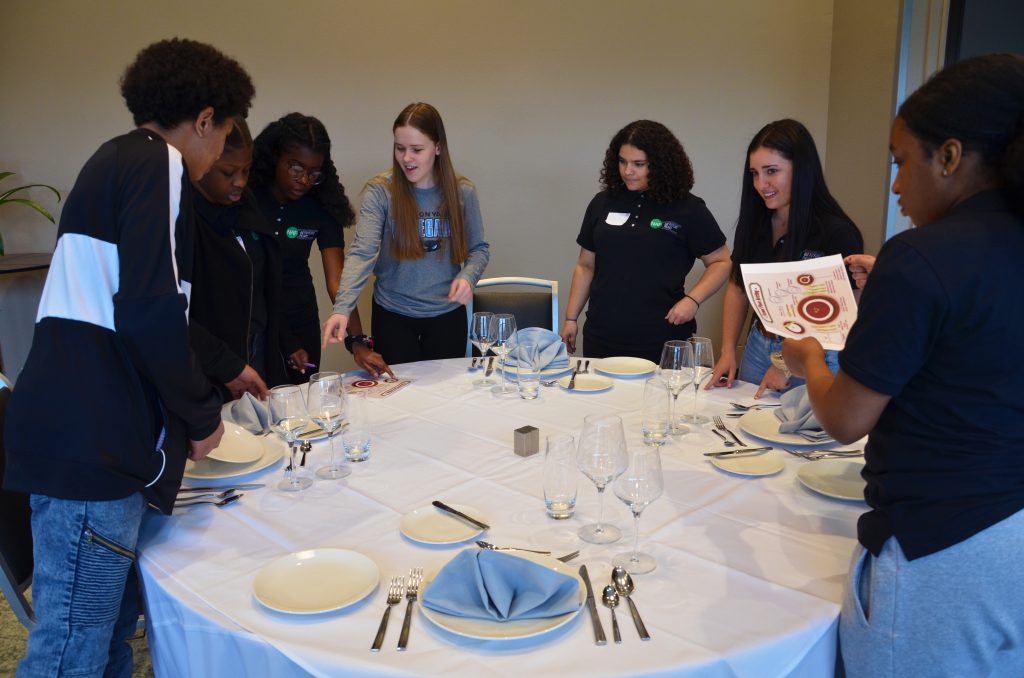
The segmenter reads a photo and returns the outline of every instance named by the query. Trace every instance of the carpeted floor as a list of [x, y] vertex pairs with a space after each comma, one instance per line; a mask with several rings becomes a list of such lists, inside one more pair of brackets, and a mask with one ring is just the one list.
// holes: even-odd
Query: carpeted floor
[[[14, 615], [6, 599], [0, 593], [0, 676], [13, 676], [15, 669], [25, 650], [27, 631]], [[131, 641], [135, 655], [135, 669], [133, 673], [133, 678], [153, 678], [153, 672], [150, 660], [147, 641], [145, 636]]]

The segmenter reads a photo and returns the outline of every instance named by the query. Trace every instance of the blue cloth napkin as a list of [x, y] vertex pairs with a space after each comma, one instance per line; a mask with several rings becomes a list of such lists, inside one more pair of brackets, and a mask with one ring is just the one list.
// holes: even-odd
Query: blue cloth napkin
[[[518, 330], [515, 337], [514, 346], [523, 343], [532, 343], [538, 346], [539, 369], [569, 369], [569, 356], [565, 345], [558, 333], [539, 327], [532, 327]], [[514, 368], [518, 363], [513, 349], [505, 360], [505, 364]]]
[[544, 566], [510, 554], [489, 550], [468, 549], [461, 552], [442, 569], [423, 594], [422, 605], [442, 613], [463, 617], [501, 621], [547, 618], [574, 612], [579, 606], [579, 583], [574, 577], [559, 573]]
[[263, 434], [269, 431], [269, 416], [266, 405], [250, 393], [246, 392], [242, 397], [223, 405], [222, 410], [222, 419], [240, 426], [248, 431], [257, 435]]
[[779, 432], [796, 434], [812, 442], [832, 441], [832, 437], [822, 430], [822, 426], [813, 413], [806, 386], [802, 385], [794, 388], [780, 395], [780, 407], [774, 411], [776, 418], [780, 421]]

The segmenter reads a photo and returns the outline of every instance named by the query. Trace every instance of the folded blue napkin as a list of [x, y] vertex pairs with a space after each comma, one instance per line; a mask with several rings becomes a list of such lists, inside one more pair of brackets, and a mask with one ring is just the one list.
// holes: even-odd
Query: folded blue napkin
[[574, 577], [559, 573], [544, 566], [516, 556], [491, 550], [468, 549], [461, 552], [442, 569], [423, 594], [422, 605], [443, 613], [462, 617], [500, 621], [547, 618], [574, 612], [579, 606], [579, 583]]
[[805, 384], [794, 388], [780, 395], [780, 407], [774, 411], [775, 417], [780, 421], [779, 432], [796, 434], [812, 442], [832, 441], [831, 436], [824, 432], [820, 423], [814, 416]]
[[[560, 336], [555, 332], [539, 327], [522, 328], [516, 332], [515, 340], [513, 346], [522, 343], [532, 343], [538, 347], [539, 369], [560, 369], [569, 367], [569, 359], [566, 347]], [[514, 349], [505, 360], [506, 365], [513, 367], [518, 365]]]
[[222, 410], [222, 419], [240, 426], [250, 432], [259, 435], [269, 431], [269, 417], [266, 405], [250, 393], [246, 392], [242, 397], [223, 405]]

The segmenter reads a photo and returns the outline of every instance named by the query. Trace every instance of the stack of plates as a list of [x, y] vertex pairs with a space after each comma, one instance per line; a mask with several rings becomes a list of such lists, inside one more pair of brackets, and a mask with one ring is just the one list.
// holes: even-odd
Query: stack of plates
[[225, 432], [220, 445], [203, 460], [186, 462], [184, 476], [193, 479], [210, 479], [233, 478], [255, 472], [271, 466], [281, 458], [286, 451], [286, 445], [275, 435], [259, 437], [232, 423], [224, 422]]

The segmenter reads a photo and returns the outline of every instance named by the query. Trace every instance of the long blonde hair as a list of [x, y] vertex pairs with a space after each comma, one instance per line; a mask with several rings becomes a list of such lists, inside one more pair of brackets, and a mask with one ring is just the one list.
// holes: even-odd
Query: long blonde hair
[[[441, 192], [440, 217], [448, 220], [450, 228], [450, 258], [453, 264], [462, 264], [468, 256], [467, 241], [458, 184], [470, 182], [455, 173], [449, 152], [445, 129], [439, 112], [431, 104], [416, 102], [405, 107], [393, 123], [393, 131], [401, 127], [412, 127], [428, 137], [438, 146], [440, 152], [435, 158], [433, 170], [436, 184]], [[419, 232], [418, 209], [412, 186], [406, 177], [393, 151], [392, 153], [391, 190], [391, 206], [395, 227], [391, 243], [392, 253], [400, 260], [410, 260], [422, 258], [425, 254]], [[383, 183], [386, 179], [386, 174], [374, 178], [370, 183]]]

